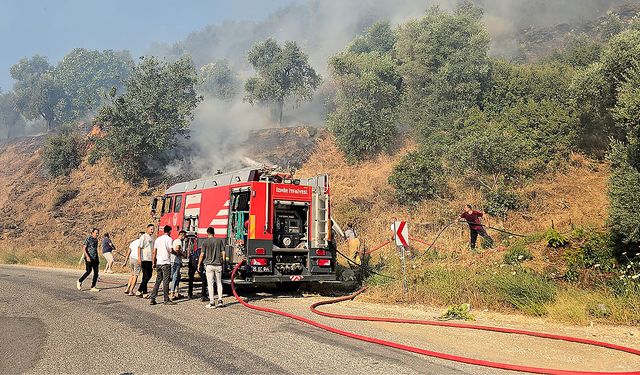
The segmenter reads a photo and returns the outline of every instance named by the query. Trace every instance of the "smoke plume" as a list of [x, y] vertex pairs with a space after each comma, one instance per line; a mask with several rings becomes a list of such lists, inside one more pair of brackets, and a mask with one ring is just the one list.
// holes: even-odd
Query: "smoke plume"
[[[221, 59], [226, 59], [241, 78], [245, 79], [254, 74], [246, 59], [247, 53], [253, 44], [272, 37], [280, 41], [295, 40], [309, 56], [310, 64], [327, 80], [327, 60], [346, 46], [354, 37], [376, 21], [387, 21], [397, 25], [409, 19], [421, 17], [427, 8], [436, 5], [448, 10], [455, 6], [457, 0], [364, 0], [354, 1], [332, 0], [310, 0], [305, 3], [287, 6], [275, 12], [260, 22], [228, 21], [193, 32], [185, 39], [172, 45], [156, 45], [151, 53], [173, 58], [186, 54], [191, 55], [197, 67]], [[204, 175], [212, 173], [219, 169], [228, 169], [246, 165], [246, 158], [251, 158], [251, 150], [239, 146], [247, 141], [247, 133], [251, 130], [277, 126], [272, 120], [269, 108], [244, 104], [240, 95], [231, 102], [221, 102], [214, 99], [208, 99], [200, 105], [192, 126], [192, 136], [193, 148], [197, 153], [193, 161], [194, 167]], [[485, 12], [485, 23], [492, 37], [492, 55], [509, 55], [517, 52], [516, 30], [527, 27], [541, 27], [595, 18], [623, 0], [536, 0], [474, 0]], [[288, 124], [324, 126], [325, 102], [331, 95], [331, 89], [325, 84], [313, 101], [294, 108], [288, 104], [284, 118]]]

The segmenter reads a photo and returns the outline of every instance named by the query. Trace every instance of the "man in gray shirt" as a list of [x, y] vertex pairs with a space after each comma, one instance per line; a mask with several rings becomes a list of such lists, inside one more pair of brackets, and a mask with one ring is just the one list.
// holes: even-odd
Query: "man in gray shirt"
[[[204, 262], [205, 267], [210, 303], [205, 307], [210, 308], [223, 307], [222, 292], [222, 282], [221, 278], [222, 274], [222, 258], [224, 251], [225, 244], [224, 239], [214, 238], [215, 233], [214, 228], [210, 227], [207, 230], [207, 239], [204, 241], [198, 264], [198, 270]], [[214, 302], [214, 293], [213, 284], [214, 276], [215, 276], [218, 295], [218, 299], [217, 306]]]

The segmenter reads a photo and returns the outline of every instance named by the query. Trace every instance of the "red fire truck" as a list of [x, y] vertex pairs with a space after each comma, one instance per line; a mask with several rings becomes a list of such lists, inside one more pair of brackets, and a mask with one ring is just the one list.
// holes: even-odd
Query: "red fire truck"
[[207, 235], [207, 228], [214, 228], [216, 237], [226, 239], [225, 264], [223, 268], [223, 279], [228, 284], [231, 270], [243, 258], [247, 259], [247, 265], [239, 275], [238, 284], [273, 283], [287, 289], [298, 287], [301, 282], [336, 282], [336, 248], [331, 246], [330, 196], [328, 176], [321, 175], [306, 179], [294, 179], [290, 174], [277, 172], [268, 168], [248, 168], [203, 179], [179, 183], [169, 187], [162, 197], [155, 198], [152, 204], [152, 213], [159, 209], [159, 228], [169, 224], [173, 229], [172, 235], [175, 239], [181, 229], [187, 232], [186, 248], [199, 249]]

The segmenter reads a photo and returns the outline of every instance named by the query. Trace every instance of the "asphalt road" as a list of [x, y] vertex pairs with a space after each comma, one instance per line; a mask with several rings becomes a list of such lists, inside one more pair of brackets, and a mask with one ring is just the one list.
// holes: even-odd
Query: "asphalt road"
[[[115, 374], [160, 373], [255, 373], [282, 374], [286, 373], [375, 374], [462, 374], [497, 373], [474, 367], [420, 356], [345, 338], [284, 318], [254, 311], [241, 306], [230, 297], [225, 298], [227, 305], [222, 309], [208, 310], [199, 299], [181, 302], [174, 306], [150, 306], [146, 300], [125, 296], [121, 286], [99, 283], [100, 293], [75, 290], [75, 281], [82, 272], [0, 265], [0, 373], [104, 373]], [[290, 296], [249, 295], [258, 304], [283, 307]], [[123, 277], [106, 275], [103, 280], [118, 281]], [[375, 329], [367, 327], [363, 333], [375, 335]]]
[[[32, 373], [99, 374], [181, 373], [324, 374], [514, 374], [509, 372], [445, 361], [345, 338], [286, 318], [245, 308], [230, 297], [225, 297], [226, 307], [210, 311], [201, 300], [181, 300], [176, 306], [149, 305], [148, 301], [123, 295], [125, 276], [102, 275], [101, 292], [88, 292], [89, 281], [85, 282], [83, 292], [74, 288], [81, 271], [0, 265], [0, 374]], [[434, 350], [486, 359], [560, 368], [626, 370], [638, 358], [610, 351], [572, 344], [553, 343], [525, 337], [503, 337], [471, 330], [452, 331], [439, 328], [337, 320], [311, 314], [307, 306], [320, 298], [262, 293], [247, 294], [251, 302], [305, 316], [344, 330]], [[338, 307], [345, 313], [360, 314], [361, 304], [347, 302]]]

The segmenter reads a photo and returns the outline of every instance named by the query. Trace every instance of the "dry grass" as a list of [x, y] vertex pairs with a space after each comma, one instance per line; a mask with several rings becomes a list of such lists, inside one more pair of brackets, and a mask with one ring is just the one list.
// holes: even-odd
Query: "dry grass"
[[[636, 313], [628, 311], [631, 306], [637, 309], [638, 300], [617, 298], [600, 291], [580, 291], [574, 287], [540, 281], [535, 277], [527, 279], [534, 289], [540, 287], [548, 292], [551, 284], [556, 298], [551, 301], [524, 293], [507, 280], [507, 287], [496, 285], [494, 272], [500, 275], [505, 249], [516, 240], [492, 231], [499, 244], [495, 249], [474, 254], [468, 250], [468, 231], [465, 226], [456, 224], [445, 231], [438, 241], [433, 252], [416, 260], [409, 261], [408, 274], [410, 289], [407, 296], [403, 296], [401, 280], [390, 281], [377, 277], [368, 281], [372, 286], [364, 298], [378, 302], [422, 304], [440, 306], [469, 303], [474, 307], [510, 312], [517, 311], [532, 314], [546, 313], [553, 319], [585, 325], [594, 318], [589, 315], [589, 309], [597, 300], [604, 300], [611, 309], [610, 316], [598, 319], [604, 322], [635, 324], [639, 321]], [[440, 228], [458, 215], [465, 203], [482, 206], [481, 193], [461, 180], [449, 180], [450, 200], [437, 199], [426, 201], [416, 209], [409, 210], [395, 203], [392, 198], [393, 190], [387, 180], [394, 167], [405, 153], [416, 148], [415, 144], [406, 144], [396, 155], [386, 155], [350, 166], [330, 139], [324, 139], [310, 159], [296, 174], [302, 177], [323, 173], [329, 173], [332, 193], [332, 216], [340, 223], [354, 222], [369, 250], [392, 236], [389, 226], [394, 218], [409, 221], [411, 235], [430, 243]], [[518, 233], [537, 234], [526, 243], [534, 258], [521, 264], [526, 268], [534, 270], [534, 275], [561, 266], [556, 259], [550, 259], [541, 234], [553, 225], [561, 231], [567, 231], [576, 226], [599, 228], [604, 226], [608, 207], [606, 189], [609, 172], [608, 164], [591, 160], [576, 153], [565, 169], [553, 175], [543, 176], [523, 187], [515, 187], [518, 194], [526, 199], [527, 210], [510, 213], [505, 221], [492, 217], [485, 217], [485, 223]], [[371, 264], [381, 266], [384, 273], [401, 278], [400, 260], [395, 248], [390, 245], [372, 255]], [[533, 299], [533, 305], [515, 306], [505, 295], [505, 290], [526, 299]], [[427, 246], [414, 240], [411, 249], [418, 256]]]
[[[305, 177], [320, 173], [329, 173], [332, 193], [332, 215], [340, 223], [354, 222], [368, 247], [373, 248], [391, 236], [389, 226], [394, 218], [409, 221], [411, 235], [430, 243], [440, 228], [458, 215], [466, 203], [482, 205], [481, 193], [460, 180], [452, 180], [449, 184], [451, 199], [447, 200], [437, 199], [426, 201], [416, 209], [410, 210], [393, 202], [393, 190], [387, 181], [394, 167], [405, 153], [416, 148], [414, 144], [405, 145], [397, 154], [381, 156], [373, 160], [350, 165], [332, 141], [328, 138], [321, 141], [309, 161], [297, 172], [298, 176]], [[608, 204], [606, 186], [609, 173], [608, 165], [590, 160], [581, 155], [572, 155], [571, 163], [565, 170], [553, 175], [541, 177], [525, 187], [517, 189], [518, 193], [528, 201], [528, 210], [510, 213], [505, 221], [487, 216], [484, 223], [519, 233], [529, 234], [543, 231], [551, 227], [552, 223], [561, 230], [569, 230], [573, 226], [602, 227], [605, 223]], [[470, 263], [477, 258], [467, 251], [468, 231], [464, 225], [456, 224], [443, 233], [436, 246], [439, 250], [452, 256], [454, 260]], [[425, 245], [414, 242], [416, 250], [425, 249]], [[492, 232], [493, 236], [500, 237], [498, 233]]]
[[[3, 171], [0, 186], [0, 225], [4, 229], [0, 237], [0, 253], [5, 258], [18, 254], [19, 263], [39, 265], [74, 266], [80, 257], [83, 242], [93, 227], [99, 227], [103, 232], [109, 232], [119, 252], [125, 252], [129, 244], [149, 220], [149, 196], [143, 195], [149, 189], [146, 185], [135, 187], [113, 175], [109, 166], [103, 163], [91, 166], [85, 162], [68, 177], [48, 178], [38, 153], [25, 153], [24, 149], [34, 152], [33, 139], [27, 138], [8, 146], [0, 155], [0, 161], [12, 166], [9, 171]], [[61, 199], [61, 194], [73, 190], [71, 195]]]
[[[549, 317], [556, 320], [568, 323], [585, 325], [595, 321], [607, 323], [619, 323], [636, 325], [640, 324], [640, 298], [635, 297], [617, 297], [605, 291], [587, 291], [575, 288], [561, 288], [554, 301], [546, 306], [548, 311]], [[603, 305], [609, 312], [605, 317], [598, 309], [598, 305]]]

